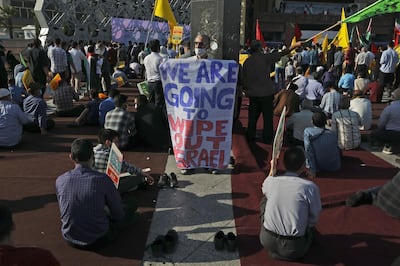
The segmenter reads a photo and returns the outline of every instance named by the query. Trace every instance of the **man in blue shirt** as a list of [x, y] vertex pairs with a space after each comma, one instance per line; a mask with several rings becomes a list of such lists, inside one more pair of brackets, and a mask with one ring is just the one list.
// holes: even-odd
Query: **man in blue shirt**
[[322, 112], [315, 112], [313, 115], [312, 120], [314, 127], [309, 127], [304, 130], [304, 145], [306, 157], [306, 166], [309, 171], [309, 177], [315, 178], [318, 171], [338, 171], [341, 167], [341, 158], [340, 151], [337, 145], [338, 145], [337, 134], [325, 128], [326, 120], [326, 115]]
[[381, 84], [391, 92], [393, 86], [394, 76], [395, 71], [397, 63], [399, 62], [399, 58], [398, 55], [394, 49], [394, 43], [395, 42], [391, 41], [388, 44], [387, 48], [382, 54], [380, 60], [380, 75], [379, 80]]
[[77, 248], [88, 249], [95, 249], [114, 240], [117, 232], [135, 221], [135, 213], [136, 207], [132, 203], [128, 203], [124, 206], [119, 193], [111, 180], [106, 174], [100, 173], [92, 169], [94, 161], [93, 146], [90, 140], [84, 139], [77, 139], [72, 142], [70, 157], [75, 164], [75, 168], [58, 177], [56, 181], [56, 187], [57, 197], [59, 205], [62, 225], [61, 229], [63, 238], [71, 245]]
[[113, 98], [121, 93], [118, 90], [114, 89], [113, 89], [109, 91], [108, 98], [102, 101], [99, 106], [99, 123], [101, 127], [103, 127], [105, 122], [105, 118], [107, 113], [115, 108], [115, 106]]

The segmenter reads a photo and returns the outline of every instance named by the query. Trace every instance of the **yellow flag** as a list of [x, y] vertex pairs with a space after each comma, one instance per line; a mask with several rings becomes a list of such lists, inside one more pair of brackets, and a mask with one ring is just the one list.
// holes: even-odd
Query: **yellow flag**
[[174, 15], [168, 0], [156, 0], [155, 6], [154, 9], [154, 15], [158, 17], [166, 19], [168, 21], [170, 28], [177, 25], [177, 22]]
[[[296, 35], [295, 37], [294, 35], [291, 41], [291, 46], [295, 45], [297, 41], [296, 39]], [[297, 52], [294, 50], [296, 49], [292, 50], [291, 55], [293, 55]]]
[[[343, 50], [346, 50], [349, 46], [349, 36], [347, 27], [347, 23], [343, 23], [343, 21], [341, 24], [341, 26], [337, 35], [338, 45], [336, 46], [339, 46], [343, 48]], [[342, 8], [341, 21], [342, 21], [346, 20], [344, 8]]]
[[329, 47], [328, 40], [328, 35], [326, 34], [324, 38], [321, 46], [323, 54], [323, 60], [324, 62], [322, 63], [326, 63], [327, 57], [328, 45]]

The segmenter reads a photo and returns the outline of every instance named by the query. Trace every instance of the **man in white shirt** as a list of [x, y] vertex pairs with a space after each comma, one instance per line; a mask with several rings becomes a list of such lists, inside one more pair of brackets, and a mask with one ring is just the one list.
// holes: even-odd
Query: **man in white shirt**
[[321, 203], [319, 189], [316, 184], [309, 180], [304, 179], [298, 176], [303, 170], [305, 163], [305, 155], [301, 148], [295, 147], [287, 150], [283, 156], [284, 164], [286, 171], [284, 175], [276, 177], [274, 171], [277, 161], [271, 161], [271, 169], [269, 175], [263, 182], [262, 189], [264, 196], [260, 203], [261, 221], [260, 241], [263, 246], [268, 249], [270, 256], [275, 259], [293, 261], [302, 258], [308, 251], [311, 245], [314, 235], [315, 228], [321, 211]]
[[302, 100], [301, 108], [302, 107], [300, 112], [293, 113], [287, 120], [286, 124], [287, 132], [288, 134], [292, 133], [288, 138], [297, 145], [304, 145], [304, 129], [308, 127], [313, 127], [312, 120], [313, 113], [311, 110], [313, 107], [313, 102], [307, 99]]
[[340, 109], [332, 114], [331, 125], [331, 130], [337, 132], [338, 140], [338, 147], [343, 150], [350, 150], [359, 147], [361, 140], [361, 136], [359, 128], [363, 125], [359, 114], [353, 111], [349, 110], [350, 104], [350, 100], [346, 97], [342, 97], [340, 104]]
[[355, 90], [353, 95], [353, 99], [350, 101], [350, 105], [349, 110], [353, 111], [358, 113], [362, 121], [362, 126], [360, 126], [360, 130], [369, 130], [371, 126], [372, 122], [372, 112], [371, 101], [363, 95], [363, 92], [359, 90]]
[[72, 64], [70, 65], [71, 75], [71, 87], [73, 87], [76, 93], [79, 93], [82, 77], [82, 61], [83, 61], [87, 60], [85, 56], [82, 51], [78, 48], [78, 44], [75, 40], [72, 44], [72, 48], [69, 51], [70, 54], [72, 58]]
[[163, 91], [159, 69], [159, 65], [163, 62], [163, 57], [160, 56], [160, 43], [158, 39], [154, 39], [149, 42], [149, 47], [152, 53], [144, 58], [144, 63], [150, 96], [149, 94], [149, 102], [154, 104], [159, 107], [163, 110], [165, 109], [165, 102], [164, 98]]

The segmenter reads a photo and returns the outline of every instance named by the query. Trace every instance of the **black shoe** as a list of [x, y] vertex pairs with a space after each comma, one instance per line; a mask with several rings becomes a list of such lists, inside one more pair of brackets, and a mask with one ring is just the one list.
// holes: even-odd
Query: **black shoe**
[[157, 186], [160, 188], [164, 188], [165, 187], [170, 186], [170, 178], [165, 172], [164, 174], [160, 176]]
[[168, 231], [164, 238], [164, 252], [167, 253], [173, 253], [177, 245], [178, 239], [178, 235], [176, 231], [172, 229]]
[[218, 231], [214, 237], [214, 245], [216, 250], [223, 250], [225, 245], [225, 235], [223, 231]]
[[228, 251], [232, 252], [236, 251], [237, 247], [237, 239], [235, 234], [231, 232], [229, 232], [226, 237], [227, 249]]
[[175, 173], [173, 172], [171, 172], [170, 175], [170, 187], [172, 188], [177, 187], [178, 183], [177, 177]]
[[360, 205], [361, 205], [364, 200], [365, 196], [365, 192], [361, 191], [360, 191], [350, 196], [346, 199], [346, 203], [345, 203], [347, 207], [356, 207]]
[[151, 247], [152, 253], [154, 257], [160, 257], [164, 254], [163, 253], [165, 246], [165, 237], [161, 235], [159, 235], [153, 242], [151, 245]]
[[184, 175], [190, 175], [194, 173], [194, 170], [192, 169], [181, 169], [181, 174]]

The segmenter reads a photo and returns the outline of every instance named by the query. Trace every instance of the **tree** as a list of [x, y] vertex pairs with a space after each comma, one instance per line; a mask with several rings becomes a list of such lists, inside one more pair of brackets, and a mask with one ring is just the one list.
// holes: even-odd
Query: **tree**
[[5, 7], [0, 7], [0, 26], [8, 29], [8, 30], [10, 34], [10, 38], [13, 39], [13, 24], [12, 19], [15, 15], [16, 17], [17, 11], [11, 6], [3, 6]]

